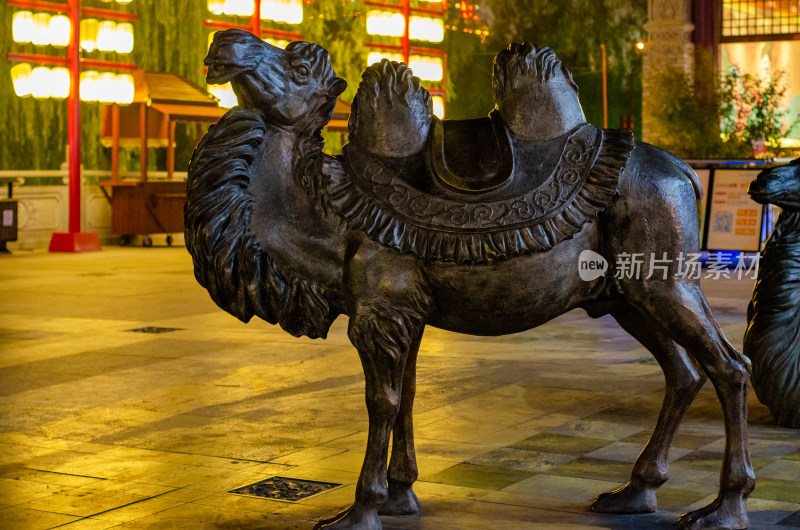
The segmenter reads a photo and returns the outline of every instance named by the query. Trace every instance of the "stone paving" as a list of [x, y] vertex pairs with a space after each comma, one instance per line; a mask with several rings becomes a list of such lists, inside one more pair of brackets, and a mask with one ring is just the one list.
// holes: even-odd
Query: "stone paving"
[[[217, 309], [192, 277], [190, 256], [181, 248], [105, 248], [101, 253], [74, 255], [20, 252], [0, 258], [0, 529], [209, 528], [310, 528], [315, 520], [336, 514], [352, 501], [365, 443], [366, 419], [360, 363], [346, 336], [346, 318], [339, 318], [326, 341], [296, 339], [261, 321], [245, 325]], [[424, 517], [383, 517], [387, 529], [626, 528], [668, 528], [681, 513], [712, 501], [717, 489], [724, 434], [720, 408], [708, 383], [689, 412], [671, 452], [671, 479], [659, 492], [659, 513], [637, 516], [608, 516], [587, 512], [591, 498], [624, 483], [655, 422], [664, 387], [660, 370], [649, 354], [607, 317], [593, 321], [577, 310], [533, 331], [499, 338], [473, 337], [429, 329], [421, 345], [415, 418], [420, 477], [415, 489], [423, 505]], [[752, 528], [800, 527], [800, 431], [776, 427], [750, 391], [750, 444], [758, 484], [748, 504]], [[703, 282], [716, 313], [731, 341], [740, 348], [752, 281], [720, 280]], [[274, 476], [340, 484], [294, 503], [228, 492]]]

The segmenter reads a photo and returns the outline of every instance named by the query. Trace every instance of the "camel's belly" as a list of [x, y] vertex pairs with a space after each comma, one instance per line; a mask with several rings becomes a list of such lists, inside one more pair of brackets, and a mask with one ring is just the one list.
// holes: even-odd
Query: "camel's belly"
[[595, 298], [602, 289], [602, 278], [587, 282], [581, 279], [579, 272], [579, 256], [582, 251], [597, 249], [597, 232], [591, 225], [578, 234], [575, 239], [562, 242], [550, 251], [517, 258], [488, 265], [462, 266], [444, 263], [432, 263], [425, 269], [432, 286], [436, 309], [428, 321], [430, 325], [451, 331], [479, 335], [499, 335], [520, 332], [540, 325]]

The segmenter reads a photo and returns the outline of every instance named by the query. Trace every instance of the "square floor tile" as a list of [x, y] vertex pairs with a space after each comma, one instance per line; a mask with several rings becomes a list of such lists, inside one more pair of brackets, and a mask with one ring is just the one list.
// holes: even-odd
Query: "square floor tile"
[[499, 490], [535, 475], [529, 472], [506, 469], [507, 468], [468, 464], [459, 464], [434, 474], [422, 477], [422, 480], [480, 489]]
[[535, 473], [543, 472], [570, 461], [576, 456], [526, 450], [510, 447], [504, 447], [470, 458], [466, 463], [471, 464]]
[[573, 455], [577, 455], [589, 452], [609, 444], [608, 440], [596, 438], [592, 438], [551, 433], [541, 433], [512, 444], [511, 447], [543, 452]]

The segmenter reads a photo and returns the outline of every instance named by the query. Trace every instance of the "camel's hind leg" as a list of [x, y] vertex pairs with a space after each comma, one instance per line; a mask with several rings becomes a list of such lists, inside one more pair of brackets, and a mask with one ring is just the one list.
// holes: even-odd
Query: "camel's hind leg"
[[385, 515], [401, 515], [418, 514], [420, 510], [420, 503], [412, 487], [418, 476], [418, 471], [414, 444], [412, 411], [416, 387], [416, 362], [422, 334], [422, 332], [410, 348], [406, 362], [403, 377], [400, 407], [393, 429], [393, 436], [391, 456], [388, 471], [388, 499], [378, 513]]
[[626, 305], [610, 312], [621, 326], [651, 352], [663, 370], [666, 384], [665, 396], [654, 432], [646, 446], [635, 462], [629, 483], [616, 490], [602, 494], [595, 499], [591, 507], [593, 511], [608, 513], [650, 513], [657, 509], [656, 491], [668, 478], [668, 453], [683, 416], [706, 380], [705, 374], [698, 370], [680, 347], [672, 340], [655, 320], [645, 318], [640, 312]]
[[700, 365], [711, 380], [722, 405], [725, 425], [726, 443], [720, 480], [720, 491], [716, 500], [708, 506], [684, 515], [679, 523], [686, 528], [718, 527], [723, 528], [747, 528], [748, 522], [745, 506], [746, 500], [756, 484], [747, 446], [747, 396], [749, 377], [749, 360], [738, 352], [723, 335], [700, 288], [699, 283], [673, 279], [669, 281], [624, 282], [623, 290], [628, 300], [649, 318], [655, 319]]

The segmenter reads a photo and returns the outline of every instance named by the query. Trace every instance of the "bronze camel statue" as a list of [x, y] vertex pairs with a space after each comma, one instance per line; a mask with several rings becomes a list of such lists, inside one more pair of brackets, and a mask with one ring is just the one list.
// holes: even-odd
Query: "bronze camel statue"
[[[196, 277], [219, 306], [246, 323], [253, 315], [280, 325], [290, 334], [323, 337], [338, 314], [349, 315], [348, 335], [359, 354], [365, 376], [369, 426], [366, 453], [353, 505], [334, 519], [319, 522], [318, 528], [381, 528], [380, 514], [416, 514], [421, 507], [412, 487], [418, 476], [412, 426], [416, 358], [425, 325], [463, 333], [492, 336], [529, 330], [573, 309], [584, 308], [593, 318], [609, 313], [654, 355], [665, 373], [666, 393], [654, 434], [635, 463], [629, 483], [597, 498], [591, 509], [609, 513], [642, 513], [656, 510], [656, 490], [668, 479], [668, 451], [684, 414], [708, 376], [712, 380], [724, 410], [726, 441], [719, 496], [708, 506], [681, 517], [683, 527], [745, 528], [748, 522], [744, 504], [755, 483], [747, 447], [746, 416], [749, 363], [724, 337], [696, 280], [680, 274], [674, 261], [662, 277], [644, 278], [607, 265], [625, 253], [675, 257], [699, 249], [696, 200], [702, 192], [691, 169], [679, 159], [650, 145], [634, 142], [629, 131], [600, 130], [586, 123], [571, 75], [550, 49], [515, 43], [495, 58], [493, 81], [497, 107], [488, 118], [443, 122], [432, 116], [430, 96], [404, 64], [384, 61], [365, 70], [350, 117], [350, 143], [337, 158], [323, 154], [321, 131], [346, 83], [334, 74], [327, 51], [313, 43], [293, 42], [282, 51], [239, 29], [217, 33], [206, 59], [209, 84], [231, 81], [239, 101], [203, 138], [191, 159], [185, 215], [187, 247], [193, 257]], [[582, 280], [578, 262], [582, 254], [607, 262], [592, 277]]]
[[787, 427], [800, 428], [800, 158], [787, 165], [762, 171], [750, 185], [748, 192], [755, 201], [764, 204], [776, 204], [782, 211], [774, 230], [761, 254], [758, 277], [747, 313], [748, 325], [744, 338], [744, 350], [753, 363], [753, 385], [758, 399], [768, 407], [778, 424]]

